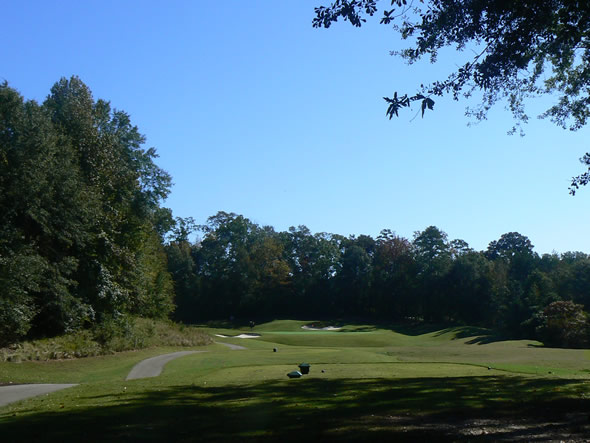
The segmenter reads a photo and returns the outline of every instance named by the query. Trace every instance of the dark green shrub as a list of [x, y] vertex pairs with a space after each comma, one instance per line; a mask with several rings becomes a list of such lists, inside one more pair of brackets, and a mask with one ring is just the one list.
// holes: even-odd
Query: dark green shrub
[[583, 305], [574, 303], [570, 301], [558, 301], [550, 304], [538, 315], [540, 325], [536, 329], [539, 338], [546, 346], [582, 348], [588, 345], [588, 341], [590, 329], [588, 319], [588, 315], [583, 309]]

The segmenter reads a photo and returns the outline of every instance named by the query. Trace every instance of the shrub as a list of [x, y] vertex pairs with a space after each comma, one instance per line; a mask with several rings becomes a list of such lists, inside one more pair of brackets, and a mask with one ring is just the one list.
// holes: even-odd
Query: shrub
[[540, 339], [546, 345], [560, 347], [574, 347], [578, 348], [587, 346], [589, 337], [590, 327], [588, 320], [588, 315], [583, 309], [583, 305], [574, 303], [570, 301], [559, 301], [549, 304], [539, 315], [540, 325], [535, 329]]
[[117, 352], [160, 346], [201, 346], [209, 344], [213, 341], [208, 335], [196, 328], [183, 326], [167, 321], [121, 316], [117, 318], [110, 317], [90, 330], [80, 331], [52, 338], [19, 343], [0, 349], [0, 361], [14, 361], [68, 359], [109, 354]]

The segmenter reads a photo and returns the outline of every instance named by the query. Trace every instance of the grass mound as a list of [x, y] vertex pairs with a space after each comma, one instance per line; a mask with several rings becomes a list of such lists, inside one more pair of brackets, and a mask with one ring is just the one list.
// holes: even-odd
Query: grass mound
[[212, 343], [210, 336], [197, 328], [180, 325], [168, 321], [139, 318], [127, 318], [115, 321], [107, 321], [89, 330], [85, 330], [56, 337], [23, 342], [0, 349], [0, 361], [20, 362], [25, 361], [41, 361], [77, 358], [104, 355], [117, 352], [163, 346], [202, 346]]

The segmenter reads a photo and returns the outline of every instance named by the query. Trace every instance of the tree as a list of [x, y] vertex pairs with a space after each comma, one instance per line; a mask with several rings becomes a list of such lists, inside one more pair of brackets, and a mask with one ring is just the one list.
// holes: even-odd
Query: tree
[[447, 302], [450, 314], [454, 320], [459, 321], [465, 324], [488, 326], [490, 319], [492, 285], [491, 276], [491, 264], [481, 252], [467, 252], [454, 259], [445, 280], [444, 286], [447, 291]]
[[[381, 24], [393, 26], [403, 40], [413, 39], [412, 47], [396, 53], [411, 64], [426, 56], [434, 63], [441, 48], [452, 46], [461, 51], [467, 48], [478, 49], [469, 62], [461, 65], [445, 79], [419, 88], [421, 93], [411, 97], [406, 94], [385, 99], [390, 105], [387, 112], [390, 118], [413, 101], [422, 101], [422, 110], [431, 109], [434, 103], [430, 97], [450, 94], [456, 99], [461, 96], [470, 97], [475, 89], [484, 91], [480, 119], [492, 105], [502, 98], [508, 98], [510, 108], [517, 119], [527, 121], [522, 106], [522, 100], [527, 97], [556, 92], [559, 96], [558, 103], [550, 108], [544, 115], [565, 128], [569, 123], [570, 129], [578, 129], [585, 125], [590, 115], [590, 97], [587, 90], [590, 78], [590, 3], [577, 0], [520, 0], [512, 2], [501, 0], [391, 0], [390, 7], [382, 9]], [[316, 7], [313, 27], [327, 27], [342, 18], [358, 28], [367, 20], [362, 16], [378, 13], [377, 0], [336, 0], [330, 7]], [[540, 84], [540, 80], [548, 68], [552, 71]]]
[[417, 262], [421, 265], [424, 272], [428, 274], [440, 275], [445, 273], [450, 264], [451, 252], [447, 234], [434, 226], [430, 226], [421, 232], [419, 231], [415, 232], [413, 244]]
[[154, 148], [143, 149], [144, 138], [123, 111], [112, 111], [107, 101], [94, 100], [88, 87], [77, 76], [56, 82], [43, 105], [25, 100], [5, 83], [0, 85], [0, 323], [0, 341], [14, 341], [26, 334], [48, 336], [89, 326], [105, 318], [130, 313], [153, 317], [167, 316], [172, 310], [172, 283], [167, 271], [162, 238], [171, 217], [170, 211], [159, 206], [169, 191], [170, 177], [153, 162], [156, 155]]
[[455, 259], [459, 258], [462, 256], [473, 252], [473, 249], [469, 247], [469, 244], [465, 241], [461, 239], [455, 239], [450, 242], [451, 255]]
[[443, 321], [448, 313], [448, 300], [445, 296], [445, 290], [444, 285], [445, 277], [451, 266], [451, 250], [447, 234], [434, 226], [430, 226], [421, 232], [415, 232], [413, 244], [415, 258], [418, 269], [417, 281], [419, 285], [418, 291], [422, 305], [423, 316], [426, 321], [433, 322]]
[[517, 232], [509, 232], [501, 236], [499, 240], [490, 242], [486, 254], [489, 259], [494, 260], [499, 260], [508, 263], [510, 278], [522, 286], [529, 275], [536, 266], [539, 259], [538, 255], [533, 251], [534, 247], [529, 239], [525, 236]]
[[558, 271], [554, 277], [558, 291], [562, 299], [566, 300], [570, 300], [584, 305], [585, 310], [590, 310], [590, 260], [582, 254], [578, 253], [576, 259], [564, 258]]
[[391, 230], [386, 229], [381, 231], [376, 242], [373, 266], [372, 304], [377, 316], [391, 319], [400, 320], [414, 316], [419, 312], [418, 301], [413, 292], [416, 272], [415, 262], [412, 253], [412, 246], [409, 240], [394, 234]]
[[510, 232], [502, 235], [497, 241], [490, 242], [485, 253], [486, 257], [493, 262], [496, 280], [493, 300], [494, 310], [498, 313], [497, 318], [500, 324], [498, 326], [506, 332], [515, 336], [521, 336], [523, 332], [523, 322], [527, 321], [532, 315], [531, 307], [528, 302], [526, 290], [527, 282], [531, 273], [535, 268], [538, 261], [538, 256], [533, 250], [534, 246], [527, 237], [517, 232]]
[[201, 315], [208, 315], [214, 318], [227, 318], [232, 315], [236, 315], [240, 305], [240, 301], [247, 295], [251, 287], [252, 274], [253, 270], [250, 261], [250, 251], [255, 232], [260, 228], [242, 215], [220, 211], [216, 215], [209, 217], [206, 225], [199, 228], [204, 232], [204, 236], [199, 246], [197, 257], [201, 279], [202, 289], [200, 306], [204, 309]]
[[509, 232], [501, 236], [499, 240], [490, 242], [486, 253], [488, 257], [493, 260], [498, 259], [503, 259], [510, 260], [519, 255], [525, 255], [532, 256], [534, 247], [529, 239], [525, 236], [517, 232]]
[[345, 313], [355, 315], [364, 314], [370, 310], [369, 291], [371, 289], [372, 259], [370, 255], [375, 246], [375, 242], [370, 236], [362, 235], [357, 238], [352, 237], [343, 242], [343, 252], [341, 256], [341, 265], [337, 280], [338, 290], [338, 307], [341, 313]]
[[[158, 234], [156, 225], [161, 219], [160, 202], [168, 196], [172, 178], [154, 163], [157, 153], [154, 148], [143, 149], [145, 138], [131, 122], [129, 115], [122, 111], [113, 110], [107, 101], [94, 99], [90, 90], [77, 76], [69, 79], [63, 78], [54, 85], [43, 106], [50, 115], [54, 127], [62, 142], [71, 146], [79, 175], [79, 185], [85, 190], [86, 198], [85, 206], [86, 218], [82, 232], [86, 233], [86, 241], [73, 250], [78, 262], [75, 275], [77, 297], [90, 304], [99, 316], [131, 312], [160, 316], [168, 314], [172, 310], [170, 282], [165, 282], [166, 264], [164, 260], [163, 247], [154, 236]], [[162, 309], [157, 315], [154, 310], [157, 305]], [[145, 280], [149, 273], [151, 281]]]
[[80, 327], [86, 321], [92, 319], [93, 311], [90, 305], [74, 295], [76, 288], [75, 274], [79, 261], [72, 252], [87, 241], [88, 236], [84, 227], [88, 220], [88, 195], [80, 182], [76, 155], [68, 141], [60, 137], [46, 109], [32, 101], [26, 101], [5, 83], [0, 88], [0, 291], [3, 322], [10, 330], [1, 335], [13, 341], [31, 330], [51, 334]]
[[[391, 26], [401, 39], [410, 42], [409, 48], [391, 54], [399, 56], [410, 65], [425, 57], [435, 64], [441, 48], [452, 47], [467, 55], [447, 77], [419, 86], [414, 94], [406, 93], [385, 97], [388, 117], [398, 116], [401, 108], [411, 107], [412, 102], [420, 102], [422, 115], [434, 107], [434, 97], [449, 95], [455, 99], [472, 97], [476, 93], [480, 95], [480, 103], [474, 108], [468, 108], [467, 114], [479, 120], [485, 119], [490, 108], [499, 102], [504, 102], [515, 118], [514, 131], [529, 119], [524, 104], [529, 99], [548, 94], [555, 95], [558, 101], [539, 116], [548, 118], [561, 127], [577, 130], [586, 125], [590, 116], [590, 2], [581, 0], [514, 0], [390, 0], [381, 10], [381, 24]], [[377, 14], [379, 0], [337, 0], [327, 7], [322, 6], [315, 8], [314, 27], [329, 27], [341, 18], [359, 28], [366, 21], [365, 17]], [[589, 167], [589, 172], [573, 179], [570, 191], [573, 195], [580, 185], [586, 185], [590, 180], [590, 154], [586, 154], [580, 161]]]
[[339, 273], [341, 265], [341, 245], [343, 237], [326, 233], [320, 233], [312, 234], [306, 226], [301, 225], [297, 227], [290, 227], [288, 231], [284, 236], [285, 256], [291, 270], [292, 292], [290, 311], [298, 315], [331, 315], [337, 307], [337, 300], [335, 296], [334, 285], [335, 278]]
[[187, 322], [194, 321], [199, 318], [198, 306], [199, 286], [199, 279], [197, 275], [197, 266], [192, 255], [192, 245], [186, 240], [175, 240], [166, 245], [166, 250], [168, 270], [174, 282], [175, 306], [174, 316], [176, 320]]
[[583, 311], [583, 306], [569, 301], [558, 301], [550, 304], [539, 314], [541, 324], [537, 327], [537, 331], [544, 344], [549, 346], [568, 347], [583, 347], [588, 343], [589, 331], [588, 314]]

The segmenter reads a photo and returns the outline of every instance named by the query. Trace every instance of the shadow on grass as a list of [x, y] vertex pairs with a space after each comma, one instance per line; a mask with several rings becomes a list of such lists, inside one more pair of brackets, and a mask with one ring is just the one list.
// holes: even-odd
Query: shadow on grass
[[486, 328], [466, 326], [460, 326], [456, 327], [449, 327], [441, 330], [434, 336], [440, 336], [446, 334], [454, 334], [453, 340], [468, 338], [472, 339], [465, 342], [468, 344], [486, 344], [509, 340], [509, 338]]
[[379, 321], [374, 319], [348, 318], [349, 319], [327, 320], [323, 321], [324, 325], [340, 326], [344, 327], [338, 332], [369, 332], [377, 330], [388, 330], [405, 335], [416, 336], [431, 333], [439, 330], [445, 327], [440, 325], [432, 324], [426, 324], [418, 321], [398, 322], [395, 323]]
[[[485, 344], [508, 339], [507, 337], [501, 336], [489, 329], [479, 327], [451, 325], [447, 324], [429, 324], [418, 321], [412, 321], [392, 323], [386, 322], [375, 322], [374, 320], [357, 318], [335, 318], [331, 319], [322, 319], [314, 321], [301, 321], [302, 326], [304, 325], [317, 328], [334, 327], [341, 328], [337, 332], [345, 333], [350, 332], [370, 332], [381, 329], [390, 331], [409, 336], [416, 336], [434, 333], [438, 336], [449, 333], [455, 333], [455, 339], [473, 337], [469, 344]], [[241, 329], [249, 327], [249, 322], [243, 319], [236, 319], [232, 321], [225, 320], [211, 321], [204, 325], [195, 325], [198, 326], [228, 329]], [[255, 324], [260, 326], [278, 319], [258, 319]]]
[[455, 338], [478, 337], [488, 337], [501, 338], [493, 336], [492, 331], [485, 328], [444, 324], [430, 324], [417, 321], [409, 321], [405, 323], [388, 323], [382, 322], [373, 324], [369, 322], [360, 320], [350, 320], [348, 321], [340, 321], [339, 323], [346, 326], [339, 332], [367, 332], [381, 329], [390, 331], [409, 336], [417, 336], [435, 333], [435, 337], [450, 333], [455, 333]]
[[528, 427], [496, 426], [493, 433], [482, 434], [481, 438], [487, 441], [532, 439], [550, 425], [554, 427], [552, 436], [590, 431], [587, 421], [572, 424], [571, 413], [588, 413], [590, 400], [578, 398], [582, 385], [579, 381], [509, 377], [462, 377], [458, 378], [429, 378], [373, 380], [332, 380], [303, 378], [297, 380], [221, 387], [175, 386], [148, 391], [120, 393], [99, 397], [80, 398], [80, 407], [48, 412], [25, 411], [16, 416], [0, 416], [3, 441], [258, 441], [353, 440], [394, 439], [398, 441], [428, 441], [464, 440], [479, 441], [477, 435], [466, 433], [465, 424], [484, 419], [502, 423], [507, 420], [526, 420]]
[[400, 324], [380, 325], [380, 327], [384, 329], [388, 329], [401, 334], [411, 336], [416, 336], [433, 333], [445, 328], [447, 325], [434, 324], [416, 323], [410, 323], [406, 324]]
[[381, 324], [376, 327], [380, 329], [387, 329], [397, 333], [409, 336], [416, 336], [435, 333], [434, 336], [437, 337], [447, 334], [454, 334], [453, 340], [468, 338], [473, 338], [465, 343], [470, 344], [487, 344], [507, 340], [508, 338], [500, 335], [489, 329], [480, 327], [464, 326], [453, 326], [438, 324]]

